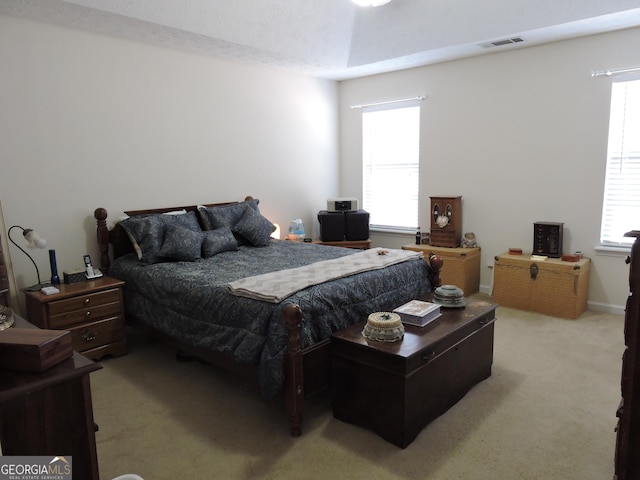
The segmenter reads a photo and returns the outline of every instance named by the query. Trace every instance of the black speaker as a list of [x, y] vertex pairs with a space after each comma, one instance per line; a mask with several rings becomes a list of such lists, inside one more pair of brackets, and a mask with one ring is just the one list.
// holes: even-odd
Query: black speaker
[[345, 213], [341, 212], [329, 212], [325, 210], [318, 213], [318, 220], [320, 224], [320, 233], [321, 241], [325, 242], [336, 241], [343, 241], [345, 238]]
[[345, 236], [347, 241], [356, 241], [369, 239], [369, 213], [364, 210], [359, 210], [351, 212], [345, 212]]

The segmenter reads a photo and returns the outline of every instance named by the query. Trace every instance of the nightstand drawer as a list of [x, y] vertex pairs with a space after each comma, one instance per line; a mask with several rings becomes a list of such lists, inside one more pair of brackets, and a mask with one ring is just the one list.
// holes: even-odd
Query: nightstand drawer
[[79, 351], [84, 351], [105, 345], [118, 342], [124, 339], [123, 324], [123, 317], [117, 316], [78, 326], [70, 329], [72, 338], [73, 349]]
[[120, 289], [116, 288], [108, 290], [95, 293], [91, 293], [61, 300], [53, 301], [48, 304], [48, 311], [50, 316], [57, 315], [78, 310], [83, 310], [110, 303], [116, 303], [120, 301]]
[[111, 316], [119, 315], [121, 311], [121, 305], [119, 302], [109, 303], [110, 304], [97, 305], [93, 307], [88, 307], [81, 310], [73, 311], [57, 315], [52, 315], [49, 320], [50, 325], [54, 329], [62, 328], [70, 325], [102, 319]]

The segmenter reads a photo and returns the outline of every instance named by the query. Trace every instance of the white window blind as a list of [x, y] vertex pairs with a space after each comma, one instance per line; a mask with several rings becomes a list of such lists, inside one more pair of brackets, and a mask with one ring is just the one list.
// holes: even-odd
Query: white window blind
[[640, 230], [640, 75], [634, 74], [619, 77], [613, 80], [612, 89], [608, 147], [600, 241], [602, 245], [621, 246], [631, 244], [634, 238], [624, 238], [624, 233], [633, 230]]
[[364, 110], [362, 115], [363, 141], [363, 207], [370, 215], [371, 228], [414, 231], [418, 225], [419, 154], [420, 106], [413, 104], [408, 105]]

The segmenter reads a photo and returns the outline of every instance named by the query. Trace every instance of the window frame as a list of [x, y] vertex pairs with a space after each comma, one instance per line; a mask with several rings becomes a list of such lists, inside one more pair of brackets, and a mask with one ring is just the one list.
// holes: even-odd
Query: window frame
[[[625, 208], [640, 209], [640, 142], [628, 140], [632, 127], [640, 124], [640, 101], [634, 102], [629, 124], [627, 124], [628, 107], [630, 102], [625, 93], [624, 105], [620, 104], [619, 92], [615, 91], [623, 84], [634, 82], [635, 96], [640, 90], [640, 72], [617, 76], [612, 81], [609, 126], [607, 141], [607, 151], [599, 237], [599, 245], [596, 249], [598, 253], [611, 254], [617, 254], [626, 253], [630, 250], [633, 239], [627, 240], [623, 237], [613, 235], [611, 231], [616, 226], [616, 215], [620, 215], [619, 210]], [[616, 176], [615, 169], [622, 173], [623, 168], [629, 169], [629, 173], [622, 176]], [[630, 228], [624, 227], [625, 232], [636, 228], [640, 228], [640, 224]], [[618, 198], [617, 192], [622, 192], [622, 198]], [[627, 175], [631, 178], [631, 182], [627, 182]], [[630, 189], [638, 193], [629, 194]], [[635, 203], [635, 208], [629, 205]]]
[[[415, 233], [419, 223], [420, 164], [420, 127], [422, 118], [421, 99], [413, 99], [403, 101], [380, 104], [362, 107], [362, 126], [361, 130], [362, 138], [362, 176], [363, 208], [371, 214], [370, 230], [380, 232]], [[379, 129], [373, 134], [367, 131], [369, 120], [374, 117], [366, 118], [370, 114], [377, 114], [383, 112], [393, 112], [398, 113], [403, 110], [412, 115], [417, 114], [417, 122], [411, 135], [415, 135], [415, 144], [405, 150], [415, 150], [411, 155], [415, 160], [403, 163], [395, 162], [378, 163], [378, 169], [394, 169], [394, 166], [407, 169], [409, 175], [414, 175], [415, 191], [410, 193], [405, 201], [415, 202], [411, 215], [415, 212], [415, 225], [410, 225], [405, 221], [396, 224], [389, 222], [376, 222], [376, 210], [371, 203], [372, 187], [367, 182], [371, 178], [369, 174], [375, 161], [372, 161], [371, 151], [375, 148], [372, 144], [371, 137], [379, 141], [380, 135]], [[388, 196], [397, 206], [398, 195], [394, 197]], [[398, 192], [397, 188], [391, 187], [389, 189]], [[410, 134], [403, 132], [404, 137]]]

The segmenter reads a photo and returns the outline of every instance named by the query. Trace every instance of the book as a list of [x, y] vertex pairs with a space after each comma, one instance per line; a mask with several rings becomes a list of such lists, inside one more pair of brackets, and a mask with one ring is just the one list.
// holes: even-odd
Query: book
[[403, 323], [419, 326], [424, 326], [441, 316], [440, 305], [434, 303], [417, 300], [413, 300], [393, 310], [393, 312], [399, 314]]

